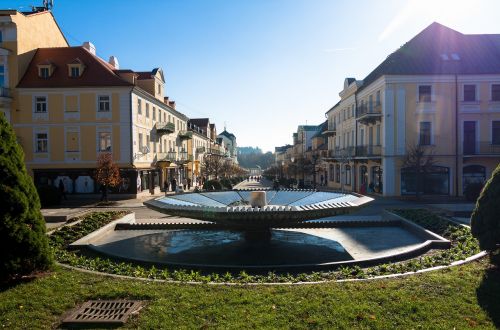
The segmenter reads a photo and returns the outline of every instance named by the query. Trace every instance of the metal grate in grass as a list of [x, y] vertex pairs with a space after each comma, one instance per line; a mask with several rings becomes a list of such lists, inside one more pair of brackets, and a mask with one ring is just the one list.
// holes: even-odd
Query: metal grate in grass
[[138, 311], [142, 306], [142, 302], [134, 300], [92, 300], [86, 302], [62, 321], [62, 324], [67, 326], [72, 325], [72, 326], [81, 325], [123, 325], [128, 319], [131, 314]]

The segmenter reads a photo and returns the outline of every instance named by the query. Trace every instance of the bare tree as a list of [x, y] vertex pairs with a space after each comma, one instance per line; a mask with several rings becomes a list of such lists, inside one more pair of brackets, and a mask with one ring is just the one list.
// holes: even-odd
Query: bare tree
[[403, 166], [410, 169], [414, 173], [415, 177], [415, 195], [417, 199], [419, 199], [422, 186], [423, 175], [431, 169], [435, 164], [434, 156], [433, 151], [430, 147], [426, 147], [419, 144], [415, 144], [407, 146], [406, 154], [403, 160]]
[[202, 162], [201, 171], [204, 177], [205, 176], [208, 180], [211, 176], [213, 177], [217, 180], [222, 173], [223, 168], [224, 164], [224, 160], [222, 156], [213, 154], [209, 154], [205, 155]]

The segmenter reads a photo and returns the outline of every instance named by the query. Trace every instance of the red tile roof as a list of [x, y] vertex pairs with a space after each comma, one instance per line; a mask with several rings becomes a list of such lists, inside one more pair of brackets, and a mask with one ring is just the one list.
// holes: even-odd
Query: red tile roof
[[[59, 47], [57, 48], [39, 48], [36, 52], [26, 72], [17, 87], [20, 88], [43, 88], [66, 87], [88, 87], [111, 86], [134, 86], [119, 76], [113, 66], [96, 56], [92, 54], [83, 47]], [[67, 65], [73, 63], [77, 59], [86, 66], [81, 76], [77, 78], [69, 77]], [[39, 77], [37, 65], [48, 61], [55, 67], [52, 75], [46, 79]]]

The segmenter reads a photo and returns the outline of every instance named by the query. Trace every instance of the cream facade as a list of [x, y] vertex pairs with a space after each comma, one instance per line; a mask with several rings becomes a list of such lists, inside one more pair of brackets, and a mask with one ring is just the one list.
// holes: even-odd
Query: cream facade
[[24, 13], [12, 10], [0, 10], [0, 110], [10, 122], [11, 117], [17, 106], [18, 102], [15, 88], [26, 70], [37, 48], [42, 47], [67, 47], [68, 43], [57, 24], [51, 12], [50, 11], [32, 12], [26, 12]]

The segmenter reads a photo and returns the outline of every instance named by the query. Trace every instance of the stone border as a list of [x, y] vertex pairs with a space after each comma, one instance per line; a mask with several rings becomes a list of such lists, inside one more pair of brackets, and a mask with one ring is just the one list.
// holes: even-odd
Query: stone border
[[73, 249], [81, 247], [87, 247], [91, 245], [90, 240], [96, 239], [106, 234], [111, 231], [115, 231], [115, 226], [119, 223], [135, 223], [135, 213], [131, 213], [127, 214], [121, 218], [114, 220], [106, 225], [91, 233], [70, 244], [68, 247], [69, 249]]
[[[432, 249], [448, 249], [451, 245], [450, 241], [416, 224], [388, 211], [384, 211], [383, 220], [360, 221], [348, 221], [317, 223], [290, 226], [290, 228], [344, 227], [350, 227], [359, 225], [362, 227], [399, 226], [425, 241], [416, 246], [408, 248], [398, 253], [362, 259], [326, 262], [317, 264], [274, 265], [274, 270], [295, 272], [318, 271], [324, 271], [345, 266], [355, 266], [366, 267], [388, 262], [393, 262], [407, 260], [423, 254]], [[134, 259], [126, 256], [109, 253], [92, 244], [92, 240], [115, 230], [179, 230], [183, 229], [198, 230], [221, 230], [225, 227], [215, 224], [135, 224], [135, 214], [133, 213], [119, 219], [115, 220], [94, 232], [70, 244], [68, 248], [76, 248], [81, 247], [115, 260], [147, 265], [166, 266], [176, 269], [195, 269], [207, 271], [235, 271], [248, 270], [257, 271], [268, 270], [270, 266], [249, 266], [206, 264], [191, 264]], [[286, 225], [275, 229], [289, 228]], [[226, 228], [230, 230], [237, 230], [237, 228]]]

